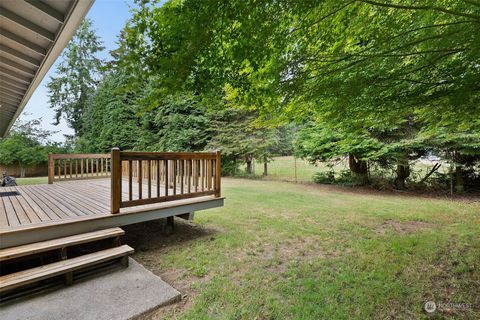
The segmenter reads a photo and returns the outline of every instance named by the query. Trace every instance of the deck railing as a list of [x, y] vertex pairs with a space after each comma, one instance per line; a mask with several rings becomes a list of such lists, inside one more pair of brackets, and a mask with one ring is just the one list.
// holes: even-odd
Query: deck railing
[[84, 179], [103, 178], [110, 177], [111, 167], [110, 160], [111, 154], [49, 154], [48, 159], [48, 183], [51, 184], [55, 181], [72, 180]]
[[48, 161], [48, 179], [49, 185], [55, 181], [101, 178], [111, 178], [111, 213], [119, 213], [121, 208], [212, 195], [219, 198], [221, 194], [221, 164], [220, 152], [205, 152], [201, 153], [185, 152], [124, 152], [115, 147], [110, 154], [49, 154]]
[[[118, 213], [121, 208], [203, 196], [212, 195], [220, 198], [221, 192], [221, 178], [220, 152], [199, 153], [184, 152], [180, 153], [166, 152], [123, 152], [115, 148], [111, 154], [112, 169], [111, 182], [111, 213]], [[122, 191], [122, 180], [126, 182], [127, 190]]]

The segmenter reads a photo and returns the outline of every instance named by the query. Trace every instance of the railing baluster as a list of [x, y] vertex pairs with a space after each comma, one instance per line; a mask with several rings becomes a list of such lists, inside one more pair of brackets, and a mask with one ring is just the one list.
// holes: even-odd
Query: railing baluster
[[210, 160], [205, 160], [205, 190], [208, 191], [209, 191], [210, 188], [209, 183], [209, 179], [210, 173], [209, 175], [210, 169]]
[[122, 201], [122, 180], [121, 173], [122, 171], [121, 166], [122, 162], [120, 154], [120, 150], [117, 148], [113, 148], [111, 154], [111, 160], [112, 164], [111, 173], [111, 213], [114, 214], [119, 213]]
[[132, 160], [129, 160], [128, 165], [128, 182], [129, 200], [131, 201], [133, 199], [132, 184], [132, 170], [133, 172], [132, 164]]
[[210, 161], [210, 173], [211, 173], [209, 181], [210, 181], [210, 186], [213, 191], [215, 189], [214, 184], [215, 184], [214, 177], [214, 171], [215, 165], [214, 160], [210, 160], [209, 163]]
[[193, 160], [189, 159], [187, 161], [187, 178], [188, 184], [187, 182], [188, 187], [187, 192], [190, 193], [191, 193], [191, 161]]
[[139, 199], [142, 199], [142, 186], [142, 161], [140, 160], [138, 160], [138, 186], [139, 190], [138, 191]]
[[177, 177], [177, 162], [175, 159], [173, 162], [173, 195], [176, 195]]
[[213, 165], [212, 160], [208, 160], [208, 164], [209, 168], [208, 173], [209, 173], [208, 176], [208, 190], [210, 190], [212, 189], [212, 185], [213, 169]]
[[194, 180], [195, 192], [198, 192], [198, 162], [197, 160], [193, 160], [195, 165], [194, 166]]
[[212, 184], [212, 160], [208, 160], [207, 163], [208, 168], [207, 172], [208, 184], [208, 190], [211, 190]]
[[205, 178], [205, 160], [201, 160], [201, 190], [204, 191], [205, 191], [205, 180], [204, 182]]
[[160, 183], [161, 185], [160, 176], [161, 178], [160, 171], [160, 160], [157, 160], [156, 163], [156, 178], [157, 186], [156, 184], [157, 193], [157, 197], [160, 197]]
[[148, 169], [147, 173], [148, 172], [147, 176], [148, 182], [148, 198], [151, 198], [151, 176], [152, 178], [151, 169], [151, 160], [148, 160], [147, 163]]
[[180, 167], [179, 173], [181, 186], [180, 189], [180, 194], [184, 194], [184, 161], [182, 160], [179, 161]]
[[215, 167], [215, 195], [216, 197], [220, 197], [221, 195], [221, 155], [220, 151], [217, 150], [216, 152]]
[[169, 183], [168, 178], [169, 171], [168, 168], [168, 160], [164, 160], [164, 165], [165, 183], [165, 196], [168, 196]]
[[209, 189], [208, 179], [209, 173], [209, 161], [205, 160], [204, 159], [205, 167], [204, 175], [205, 177], [205, 188], [207, 192]]
[[50, 152], [48, 155], [48, 184], [52, 184], [54, 180], [55, 171], [54, 164], [53, 156]]

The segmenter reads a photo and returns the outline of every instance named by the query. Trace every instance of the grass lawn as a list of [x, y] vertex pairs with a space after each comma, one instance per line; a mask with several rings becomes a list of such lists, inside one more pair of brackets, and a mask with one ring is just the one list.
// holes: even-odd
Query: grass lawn
[[[263, 178], [263, 163], [258, 160], [254, 162], [254, 172], [256, 177], [268, 180], [290, 181], [307, 182], [313, 182], [312, 176], [318, 172], [325, 172], [333, 170], [338, 174], [343, 170], [348, 170], [348, 163], [347, 159], [331, 162], [332, 168], [331, 168], [325, 163], [319, 163], [315, 165], [310, 164], [308, 161], [300, 159], [296, 159], [292, 156], [284, 156], [280, 157], [274, 157], [272, 161], [268, 163], [268, 176]], [[435, 163], [427, 160], [417, 161], [411, 165], [411, 171], [412, 169], [411, 177], [415, 180], [421, 180], [431, 169]], [[448, 173], [448, 164], [443, 163], [438, 172], [444, 173]], [[391, 173], [391, 179], [395, 178], [393, 170]], [[242, 166], [240, 170], [245, 170]]]
[[44, 184], [48, 183], [48, 177], [35, 177], [31, 178], [16, 178], [17, 185], [29, 185], [40, 184]]
[[[440, 305], [433, 318], [479, 319], [480, 314], [480, 203], [371, 193], [333, 187], [255, 180], [223, 179], [223, 193], [227, 197], [225, 207], [196, 213], [194, 224], [177, 221], [175, 235], [165, 236], [159, 234], [160, 222], [128, 226], [126, 242], [136, 247], [134, 258], [177, 288], [185, 295], [183, 301], [149, 315], [145, 319], [179, 318], [184, 319], [377, 319], [395, 318], [406, 319], [431, 318], [423, 309], [425, 301], [433, 301]], [[459, 308], [447, 303], [464, 303]]]
[[[265, 179], [270, 180], [291, 181], [308, 182], [313, 181], [312, 176], [317, 172], [324, 172], [330, 170], [325, 163], [320, 163], [317, 165], [311, 165], [308, 161], [300, 159], [296, 159], [292, 156], [285, 156], [281, 157], [275, 157], [272, 161], [268, 163], [268, 175]], [[255, 176], [261, 177], [263, 173], [263, 163], [255, 160], [254, 167]], [[347, 168], [345, 162], [339, 162], [334, 164], [334, 169], [337, 171]]]

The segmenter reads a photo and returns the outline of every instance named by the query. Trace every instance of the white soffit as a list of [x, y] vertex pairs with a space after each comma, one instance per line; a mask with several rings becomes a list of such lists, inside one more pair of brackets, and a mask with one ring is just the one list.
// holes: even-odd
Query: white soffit
[[0, 0], [0, 138], [5, 137], [15, 121], [21, 113], [31, 96], [53, 64], [74, 34], [95, 0]]

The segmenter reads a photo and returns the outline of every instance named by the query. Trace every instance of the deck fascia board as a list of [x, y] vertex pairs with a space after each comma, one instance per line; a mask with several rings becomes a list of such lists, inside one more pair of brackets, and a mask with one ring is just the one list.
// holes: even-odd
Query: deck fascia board
[[107, 228], [117, 227], [174, 216], [185, 214], [197, 211], [220, 207], [224, 205], [224, 198], [211, 198], [207, 199], [194, 199], [200, 201], [192, 201], [188, 203], [184, 203], [176, 204], [155, 209], [146, 209], [125, 213], [87, 216], [61, 220], [57, 222], [53, 221], [49, 223], [40, 224], [34, 227], [30, 226], [20, 227], [16, 229], [6, 230], [0, 232], [0, 247], [1, 249], [20, 245], [59, 238], [91, 231], [95, 231]]

